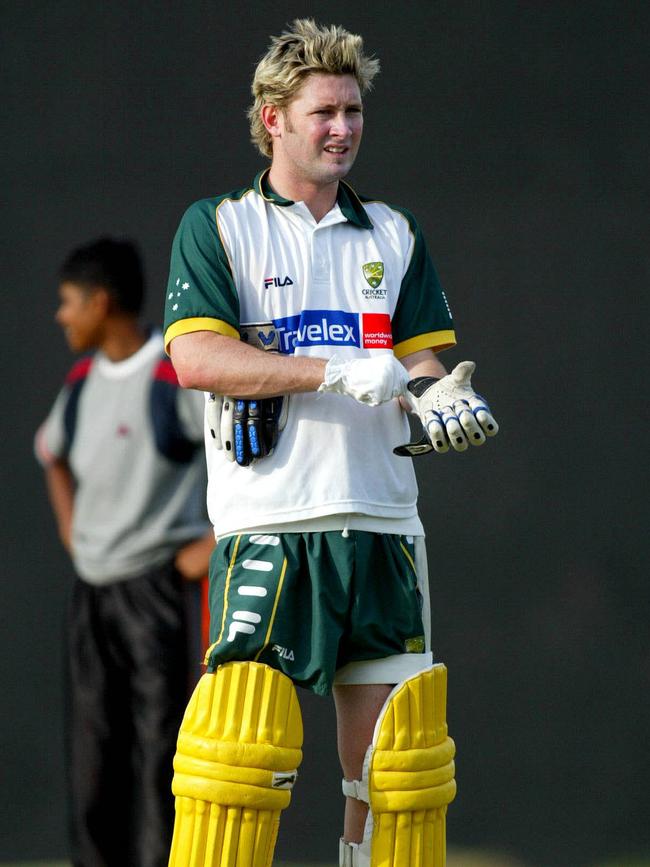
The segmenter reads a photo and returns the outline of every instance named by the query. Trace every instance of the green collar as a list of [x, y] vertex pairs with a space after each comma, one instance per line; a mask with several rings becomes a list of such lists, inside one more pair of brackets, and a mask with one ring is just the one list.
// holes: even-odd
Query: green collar
[[267, 177], [271, 168], [267, 168], [258, 173], [253, 184], [255, 191], [261, 195], [264, 199], [282, 207], [289, 206], [294, 204], [293, 200], [286, 199], [277, 194], [272, 188]]
[[[347, 221], [360, 228], [372, 229], [373, 225], [367, 213], [355, 191], [346, 183], [342, 181], [338, 184], [337, 202], [343, 215]], [[294, 202], [279, 195], [272, 189], [268, 180], [269, 168], [261, 171], [255, 178], [253, 186], [256, 192], [261, 195], [264, 199], [282, 207], [291, 206]]]

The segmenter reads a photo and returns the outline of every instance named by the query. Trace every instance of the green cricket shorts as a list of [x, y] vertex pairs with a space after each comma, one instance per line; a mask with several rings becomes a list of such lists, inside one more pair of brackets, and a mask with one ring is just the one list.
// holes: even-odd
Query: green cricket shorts
[[428, 591], [423, 540], [410, 537], [350, 530], [346, 536], [339, 531], [304, 533], [260, 533], [231, 536], [220, 540], [211, 558], [210, 577], [211, 646], [206, 657], [209, 672], [228, 661], [256, 660], [280, 670], [298, 685], [320, 694], [329, 694], [334, 683], [396, 683], [432, 662], [428, 646]]

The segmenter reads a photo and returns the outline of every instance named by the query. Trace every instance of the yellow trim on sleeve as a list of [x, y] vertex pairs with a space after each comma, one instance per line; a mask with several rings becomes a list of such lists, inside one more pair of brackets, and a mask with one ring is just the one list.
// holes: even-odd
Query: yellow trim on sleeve
[[443, 330], [441, 331], [431, 332], [419, 335], [396, 344], [393, 349], [394, 355], [400, 359], [424, 349], [432, 349], [436, 352], [452, 347], [457, 343], [454, 330]]
[[165, 333], [164, 342], [165, 346], [165, 350], [169, 355], [169, 345], [174, 338], [182, 334], [190, 333], [200, 331], [211, 331], [240, 340], [240, 336], [237, 330], [223, 320], [209, 317], [193, 317], [179, 320], [171, 324]]

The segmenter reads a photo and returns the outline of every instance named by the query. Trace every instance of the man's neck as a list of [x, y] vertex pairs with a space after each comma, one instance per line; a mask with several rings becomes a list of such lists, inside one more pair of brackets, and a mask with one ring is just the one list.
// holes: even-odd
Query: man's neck
[[317, 223], [333, 208], [337, 199], [339, 181], [334, 181], [326, 185], [321, 185], [301, 179], [281, 170], [278, 166], [272, 165], [268, 176], [268, 180], [273, 190], [279, 195], [292, 201], [300, 201], [304, 202]]
[[99, 347], [110, 361], [117, 362], [127, 359], [138, 351], [147, 340], [148, 336], [145, 330], [136, 319], [129, 317], [117, 317], [110, 320], [107, 324], [105, 335]]

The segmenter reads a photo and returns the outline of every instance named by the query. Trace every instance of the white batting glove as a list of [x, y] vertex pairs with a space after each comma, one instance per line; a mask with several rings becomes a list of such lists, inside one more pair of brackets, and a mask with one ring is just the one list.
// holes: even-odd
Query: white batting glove
[[469, 444], [476, 446], [482, 445], [488, 437], [494, 437], [498, 432], [499, 428], [485, 400], [474, 391], [471, 384], [471, 378], [476, 366], [473, 362], [465, 361], [457, 365], [451, 373], [439, 380], [432, 377], [417, 377], [408, 383], [404, 398], [421, 420], [425, 435], [419, 442], [409, 443], [394, 449], [394, 454], [412, 456], [427, 453], [433, 449], [439, 453], [446, 453], [450, 447], [459, 452], [465, 451]]
[[366, 405], [375, 406], [388, 401], [403, 394], [409, 379], [408, 372], [392, 353], [368, 358], [345, 358], [335, 355], [330, 358], [325, 369], [325, 378], [318, 390], [324, 392], [333, 392], [347, 395]]

